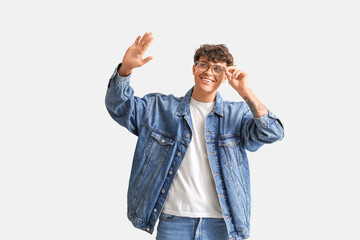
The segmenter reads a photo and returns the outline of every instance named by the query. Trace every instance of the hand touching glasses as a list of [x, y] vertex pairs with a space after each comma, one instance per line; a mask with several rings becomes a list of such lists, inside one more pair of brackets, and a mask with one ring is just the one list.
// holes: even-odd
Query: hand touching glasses
[[225, 73], [229, 83], [240, 95], [245, 95], [245, 92], [250, 89], [248, 83], [248, 74], [244, 71], [239, 69], [235, 66], [230, 66], [226, 68]]

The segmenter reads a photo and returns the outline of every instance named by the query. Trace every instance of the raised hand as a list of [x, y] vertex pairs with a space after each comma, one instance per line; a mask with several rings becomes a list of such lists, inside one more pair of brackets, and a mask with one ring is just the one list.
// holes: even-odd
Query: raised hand
[[225, 73], [227, 77], [229, 84], [241, 95], [242, 95], [249, 89], [248, 82], [248, 76], [246, 72], [237, 68], [236, 66], [231, 66], [226, 69]]
[[119, 70], [119, 75], [121, 76], [125, 76], [129, 75], [132, 71], [132, 69], [143, 66], [146, 63], [150, 61], [154, 57], [150, 56], [149, 56], [144, 59], [143, 60], [143, 56], [145, 52], [150, 45], [153, 40], [152, 34], [151, 32], [149, 33], [145, 33], [141, 38], [140, 34], [135, 41], [127, 50], [123, 58], [121, 67]]
[[239, 94], [244, 100], [247, 104], [251, 110], [253, 115], [255, 118], [259, 118], [264, 115], [268, 114], [268, 110], [256, 96], [250, 88], [248, 84], [248, 74], [244, 71], [239, 69], [235, 66], [231, 66], [226, 69], [225, 73], [227, 77], [229, 83]]

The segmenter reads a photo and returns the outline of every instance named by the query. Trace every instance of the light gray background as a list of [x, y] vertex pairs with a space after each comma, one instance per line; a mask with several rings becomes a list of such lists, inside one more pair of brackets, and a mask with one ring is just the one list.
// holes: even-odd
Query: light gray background
[[[134, 228], [126, 218], [126, 192], [136, 137], [112, 120], [106, 110], [104, 102], [108, 80], [127, 49], [139, 34], [152, 31], [155, 39], [147, 53], [155, 59], [133, 73], [132, 84], [138, 97], [150, 92], [159, 92], [181, 96], [193, 85], [192, 60], [195, 49], [204, 43], [225, 43], [233, 54], [238, 67], [248, 72], [250, 85], [261, 101], [281, 119], [285, 127], [284, 141], [262, 147], [258, 152], [249, 154], [253, 196], [251, 240], [271, 239], [282, 240], [294, 239], [360, 239], [358, 228], [360, 195], [359, 190], [359, 99], [357, 95], [359, 78], [359, 8], [355, 1], [206, 1], [3, 1], [0, 8], [1, 40], [0, 102], [1, 106], [0, 141], [0, 239], [8, 240], [13, 239], [155, 239], [155, 235], [150, 235]], [[220, 88], [221, 95], [228, 100], [243, 101], [227, 83]]]

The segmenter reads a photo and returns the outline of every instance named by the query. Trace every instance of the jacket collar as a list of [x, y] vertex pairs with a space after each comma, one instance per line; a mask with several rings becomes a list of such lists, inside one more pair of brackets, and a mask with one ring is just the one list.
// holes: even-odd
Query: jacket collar
[[[194, 87], [192, 87], [186, 94], [183, 98], [175, 113], [175, 115], [182, 116], [189, 114], [190, 114], [190, 103], [193, 90]], [[210, 114], [211, 114], [214, 112], [223, 117], [223, 104], [224, 106], [223, 100], [218, 90], [216, 93], [215, 104], [214, 108]]]

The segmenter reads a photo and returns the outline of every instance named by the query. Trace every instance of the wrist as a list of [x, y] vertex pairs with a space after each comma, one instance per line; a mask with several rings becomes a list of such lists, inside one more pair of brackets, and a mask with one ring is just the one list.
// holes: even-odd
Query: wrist
[[128, 67], [127, 66], [122, 64], [118, 71], [118, 74], [123, 77], [125, 77], [131, 74], [132, 73], [132, 69]]
[[238, 94], [243, 98], [246, 96], [248, 96], [252, 94], [252, 90], [248, 87], [244, 88], [238, 91]]

